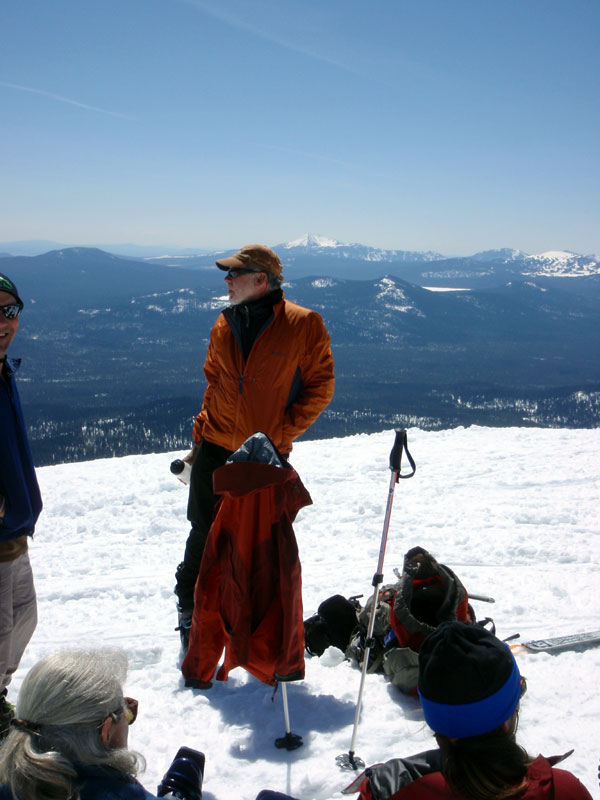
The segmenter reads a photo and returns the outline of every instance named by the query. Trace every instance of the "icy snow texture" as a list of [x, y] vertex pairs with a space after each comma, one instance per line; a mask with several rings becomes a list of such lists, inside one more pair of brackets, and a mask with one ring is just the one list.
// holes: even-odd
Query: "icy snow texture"
[[[305, 682], [288, 685], [292, 732], [302, 735], [305, 746], [291, 753], [274, 748], [274, 740], [285, 732], [280, 691], [276, 694], [240, 669], [207, 692], [185, 689], [179, 670], [180, 655], [173, 590], [174, 569], [182, 556], [187, 533], [185, 488], [169, 472], [170, 461], [179, 453], [121, 458], [43, 468], [38, 470], [45, 506], [31, 550], [39, 601], [39, 625], [8, 694], [13, 699], [27, 669], [44, 654], [64, 646], [112, 644], [126, 648], [131, 665], [125, 691], [140, 700], [139, 718], [130, 731], [130, 746], [145, 754], [149, 765], [141, 780], [152, 791], [181, 744], [206, 752], [205, 800], [247, 800], [264, 787], [286, 791], [304, 800], [336, 798], [353, 777], [337, 768], [334, 756], [349, 751], [360, 673], [332, 649], [322, 659], [307, 658]], [[600, 481], [600, 430], [496, 429], [472, 428], [435, 432], [409, 431], [409, 445], [417, 464], [416, 476], [396, 485], [383, 582], [394, 582], [393, 567], [401, 567], [405, 551], [418, 544], [454, 569], [472, 593], [495, 596], [495, 605], [473, 602], [478, 616], [493, 615], [501, 638], [520, 631], [522, 640], [599, 629], [598, 581]], [[303, 568], [305, 618], [313, 613], [321, 601], [333, 593], [369, 595], [377, 562], [390, 477], [388, 458], [395, 434], [391, 432], [297, 444], [290, 458], [312, 495], [314, 505], [301, 512], [295, 525]], [[576, 748], [566, 765], [597, 796], [600, 647], [554, 655], [519, 652], [517, 659], [530, 687], [521, 710], [520, 741], [533, 753], [553, 754]], [[380, 674], [367, 677], [355, 752], [369, 764], [435, 746], [416, 700], [399, 694]]]

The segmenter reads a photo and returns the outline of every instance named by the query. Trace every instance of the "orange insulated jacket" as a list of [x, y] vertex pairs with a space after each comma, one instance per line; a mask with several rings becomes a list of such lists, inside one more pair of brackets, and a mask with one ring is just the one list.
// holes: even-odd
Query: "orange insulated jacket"
[[193, 431], [194, 440], [197, 445], [204, 439], [234, 452], [249, 436], [258, 431], [266, 433], [282, 454], [291, 452], [293, 441], [311, 425], [331, 401], [334, 390], [334, 371], [329, 336], [322, 320], [318, 313], [282, 299], [273, 306], [273, 316], [256, 338], [245, 362], [242, 353], [235, 315], [224, 312], [220, 314], [211, 332], [204, 370], [208, 385], [204, 396], [202, 408], [195, 421]]

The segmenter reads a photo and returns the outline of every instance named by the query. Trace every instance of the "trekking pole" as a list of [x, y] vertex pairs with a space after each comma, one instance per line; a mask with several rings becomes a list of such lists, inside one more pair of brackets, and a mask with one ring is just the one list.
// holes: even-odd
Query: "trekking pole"
[[[336, 756], [336, 763], [344, 770], [356, 770], [365, 766], [365, 762], [361, 759], [356, 757], [354, 750], [361, 707], [364, 684], [367, 672], [370, 653], [371, 648], [374, 644], [373, 634], [379, 590], [379, 586], [383, 580], [383, 566], [395, 486], [399, 479], [406, 479], [411, 477], [415, 474], [416, 466], [407, 446], [407, 431], [403, 429], [396, 429], [396, 435], [394, 445], [390, 454], [389, 466], [391, 473], [387, 504], [380, 547], [377, 570], [372, 579], [373, 591], [362, 669], [360, 685], [355, 714], [353, 732], [349, 752]], [[405, 452], [412, 469], [410, 473], [401, 475], [401, 462], [403, 450]]]
[[289, 712], [287, 696], [287, 688], [285, 682], [281, 682], [284, 717], [284, 719], [286, 732], [284, 737], [277, 738], [275, 741], [275, 746], [280, 749], [286, 749], [289, 751], [299, 748], [303, 745], [302, 737], [296, 734], [291, 733]]

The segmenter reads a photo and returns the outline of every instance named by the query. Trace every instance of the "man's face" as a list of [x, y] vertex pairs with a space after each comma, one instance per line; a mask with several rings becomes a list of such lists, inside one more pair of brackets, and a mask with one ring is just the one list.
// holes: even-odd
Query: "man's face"
[[227, 285], [230, 304], [235, 305], [257, 299], [265, 294], [267, 290], [267, 278], [265, 274], [261, 272], [251, 272], [240, 274], [236, 277], [231, 277], [228, 272], [224, 278]]
[[[4, 360], [9, 347], [17, 332], [19, 325], [19, 318], [11, 320], [5, 318], [3, 313], [0, 312], [0, 360]], [[4, 291], [0, 291], [0, 306], [12, 304], [16, 302], [14, 296]]]

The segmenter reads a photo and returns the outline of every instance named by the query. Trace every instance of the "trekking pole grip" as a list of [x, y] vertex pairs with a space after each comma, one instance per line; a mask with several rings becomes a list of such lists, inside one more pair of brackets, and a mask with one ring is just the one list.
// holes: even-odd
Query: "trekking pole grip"
[[[416, 469], [416, 465], [407, 447], [407, 433], [406, 429], [396, 429], [396, 435], [394, 444], [390, 454], [390, 470], [396, 474], [396, 483], [401, 478], [411, 478], [415, 473]], [[401, 474], [401, 463], [403, 450], [405, 452], [413, 471], [404, 475]]]

